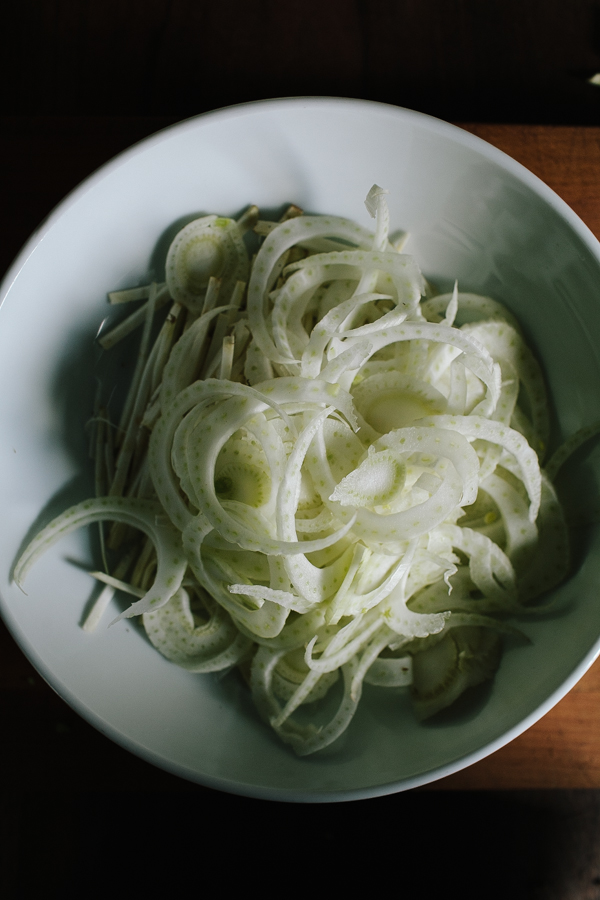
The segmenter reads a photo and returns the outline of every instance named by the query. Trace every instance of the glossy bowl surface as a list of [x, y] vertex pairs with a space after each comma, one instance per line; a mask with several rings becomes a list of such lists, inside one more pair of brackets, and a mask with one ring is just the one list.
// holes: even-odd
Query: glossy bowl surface
[[600, 568], [600, 531], [593, 522], [599, 489], [599, 462], [591, 450], [564, 481], [570, 515], [578, 518], [573, 575], [557, 592], [562, 612], [523, 624], [533, 643], [508, 649], [493, 684], [459, 714], [420, 725], [414, 720], [405, 692], [368, 689], [348, 734], [325, 753], [298, 759], [259, 721], [245, 688], [236, 677], [192, 676], [163, 659], [129, 620], [88, 635], [79, 627], [93, 591], [84, 567], [91, 559], [90, 536], [79, 532], [53, 547], [27, 577], [27, 597], [10, 581], [11, 569], [27, 537], [65, 507], [91, 494], [92, 484], [83, 425], [93, 404], [95, 365], [93, 338], [106, 311], [106, 291], [142, 283], [159, 274], [164, 235], [177, 220], [201, 213], [237, 214], [250, 203], [274, 210], [291, 201], [311, 212], [344, 215], [370, 226], [363, 200], [374, 181], [388, 189], [392, 228], [410, 231], [409, 250], [430, 280], [447, 289], [457, 277], [462, 290], [488, 294], [506, 303], [517, 315], [544, 368], [553, 402], [554, 443], [597, 418], [600, 393], [600, 245], [575, 214], [543, 183], [506, 155], [462, 130], [422, 114], [368, 102], [311, 98], [275, 100], [225, 109], [182, 122], [134, 146], [103, 167], [66, 198], [29, 241], [3, 282], [0, 313], [0, 419], [3, 440], [0, 445], [0, 587], [2, 616], [21, 647], [50, 685], [89, 722], [132, 752], [180, 776], [219, 789], [262, 798], [299, 801], [345, 800], [386, 794], [424, 784], [468, 766], [510, 741], [548, 711], [580, 678], [600, 651], [600, 606], [597, 587]]

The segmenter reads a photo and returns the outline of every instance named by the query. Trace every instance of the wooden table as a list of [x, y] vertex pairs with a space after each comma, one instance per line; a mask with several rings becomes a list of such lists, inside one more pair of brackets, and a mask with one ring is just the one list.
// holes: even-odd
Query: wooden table
[[[11, 783], [41, 789], [76, 790], [90, 787], [90, 777], [96, 790], [143, 789], [175, 791], [203, 791], [157, 769], [123, 751], [73, 713], [37, 675], [0, 622], [0, 715], [4, 736], [0, 746], [0, 772], [9, 773]], [[163, 118], [12, 118], [0, 119], [0, 151], [3, 161], [0, 173], [5, 201], [0, 211], [0, 264], [5, 269], [28, 235], [70, 188], [119, 150], [174, 120]], [[527, 732], [485, 760], [433, 785], [433, 789], [485, 789], [600, 788], [600, 660], [563, 701]], [[487, 124], [462, 126], [516, 158], [553, 188], [600, 238], [600, 127], [562, 127]]]

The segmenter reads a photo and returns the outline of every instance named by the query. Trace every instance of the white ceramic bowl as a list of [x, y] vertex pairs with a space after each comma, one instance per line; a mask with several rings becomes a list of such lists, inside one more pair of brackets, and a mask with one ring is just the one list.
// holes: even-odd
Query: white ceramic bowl
[[[165, 661], [127, 620], [89, 636], [79, 626], [91, 593], [89, 576], [71, 560], [90, 561], [89, 536], [79, 533], [58, 544], [33, 569], [26, 582], [27, 597], [10, 582], [10, 571], [26, 536], [67, 505], [88, 495], [91, 487], [82, 428], [94, 392], [92, 339], [106, 309], [106, 291], [141, 283], [147, 277], [158, 238], [176, 219], [197, 212], [236, 213], [251, 202], [273, 209], [292, 201], [313, 212], [344, 215], [370, 225], [362, 200], [374, 182], [388, 188], [392, 226], [411, 231], [410, 247], [425, 274], [444, 288], [458, 278], [461, 289], [486, 293], [506, 303], [518, 316], [545, 369], [556, 412], [555, 441], [593, 420], [600, 391], [600, 245], [577, 217], [551, 190], [513, 160], [470, 134], [430, 117], [385, 105], [333, 99], [291, 99], [243, 105], [185, 121], [138, 144], [102, 168], [67, 197], [29, 241], [4, 281], [0, 314], [0, 422], [2, 430], [0, 477], [0, 541], [2, 616], [23, 650], [51, 686], [89, 722], [132, 752], [187, 779], [240, 794], [282, 800], [344, 800], [385, 794], [428, 783], [485, 757], [534, 723], [574, 685], [599, 653], [600, 619], [597, 585], [600, 568], [600, 529], [587, 527], [575, 574], [557, 593], [573, 607], [559, 615], [523, 625], [533, 644], [508, 650], [488, 693], [466, 714], [418, 725], [402, 692], [369, 689], [344, 740], [319, 756], [298, 759], [259, 721], [244, 687], [233, 677], [192, 676]], [[577, 489], [587, 496], [598, 496], [599, 469], [591, 461], [578, 469]]]

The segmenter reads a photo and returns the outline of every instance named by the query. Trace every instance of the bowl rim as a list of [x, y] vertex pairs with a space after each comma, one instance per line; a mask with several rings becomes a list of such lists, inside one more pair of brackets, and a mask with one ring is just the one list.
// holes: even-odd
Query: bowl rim
[[456, 125], [426, 113], [379, 101], [328, 96], [289, 96], [243, 102], [203, 112], [171, 124], [135, 142], [99, 166], [68, 192], [43, 219], [27, 240], [4, 275], [0, 284], [0, 307], [22, 267], [38, 244], [63, 214], [87, 192], [141, 151], [169, 139], [172, 132], [192, 129], [199, 123], [212, 119], [238, 117], [266, 108], [281, 106], [324, 106], [328, 104], [378, 110], [391, 116], [401, 115], [453, 138], [473, 150], [482, 152], [485, 147], [485, 155], [538, 193], [561, 215], [586, 243], [590, 244], [600, 257], [600, 243], [591, 230], [561, 197], [540, 178], [512, 157], [484, 139]]
[[[383, 102], [330, 96], [293, 96], [252, 101], [214, 109], [175, 122], [134, 143], [97, 168], [66, 194], [34, 230], [7, 270], [0, 285], [0, 307], [35, 249], [64, 214], [88, 192], [137, 155], [171, 138], [174, 133], [191, 130], [211, 120], [231, 119], [278, 108], [334, 106], [377, 111], [393, 117], [400, 116], [407, 120], [428, 128], [478, 153], [508, 172], [548, 203], [578, 236], [600, 263], [600, 243], [590, 229], [557, 193], [526, 167], [482, 138], [455, 125], [425, 113]], [[600, 654], [600, 637], [563, 682], [537, 707], [510, 729], [478, 749], [436, 768], [415, 776], [362, 788], [309, 791], [302, 789], [259, 786], [203, 774], [162, 757], [159, 753], [125, 735], [78, 699], [43, 662], [28, 638], [11, 614], [10, 608], [0, 595], [0, 614], [14, 640], [47, 684], [82, 718], [115, 743], [144, 760], [183, 779], [227, 793], [259, 799], [286, 802], [341, 802], [379, 797], [428, 785], [477, 763], [509, 743], [536, 723], [560, 701], [585, 674]]]

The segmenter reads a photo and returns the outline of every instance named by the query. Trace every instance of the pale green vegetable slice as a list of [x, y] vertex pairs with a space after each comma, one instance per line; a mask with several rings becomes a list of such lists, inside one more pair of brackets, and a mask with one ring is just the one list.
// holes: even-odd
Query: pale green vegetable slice
[[267, 600], [258, 608], [251, 609], [236, 600], [227, 587], [233, 582], [226, 580], [222, 562], [208, 554], [205, 561], [202, 550], [205, 537], [213, 530], [201, 515], [186, 526], [182, 536], [182, 542], [191, 570], [201, 586], [230, 614], [238, 626], [243, 628], [243, 633], [250, 634], [254, 637], [271, 638], [280, 634], [289, 614], [289, 609]]
[[[331, 338], [336, 332], [342, 330], [345, 319], [360, 306], [374, 301], [378, 299], [387, 299], [386, 295], [374, 293], [366, 293], [353, 296], [327, 313], [315, 327], [302, 354], [301, 373], [303, 377], [313, 378], [318, 377], [321, 370], [324, 352]], [[406, 317], [406, 311], [402, 309], [393, 313], [394, 318], [389, 324], [397, 324], [398, 320], [403, 321]], [[363, 329], [354, 329], [351, 335], [356, 336], [356, 332], [360, 330], [360, 336], [364, 336]]]
[[540, 454], [547, 444], [549, 436], [549, 411], [545, 385], [539, 364], [526, 344], [517, 329], [505, 322], [482, 322], [472, 325], [464, 326], [463, 330], [472, 335], [485, 347], [500, 365], [506, 378], [505, 371], [508, 363], [509, 370], [508, 377], [514, 372], [526, 391], [533, 434], [537, 436]]
[[[276, 696], [273, 686], [274, 673], [277, 666], [288, 650], [284, 649], [260, 646], [254, 656], [251, 667], [250, 685], [255, 706], [262, 717], [265, 721], [270, 723], [281, 713], [281, 707]], [[281, 738], [296, 749], [301, 745], [307, 742], [317, 734], [317, 729], [312, 723], [307, 726], [298, 725], [292, 720], [288, 720], [275, 729]]]
[[374, 238], [373, 247], [376, 250], [383, 250], [387, 247], [390, 221], [389, 210], [385, 197], [390, 192], [376, 184], [374, 184], [369, 191], [365, 200], [365, 206], [371, 217], [376, 219], [377, 224]]
[[491, 474], [482, 483], [481, 488], [492, 497], [500, 511], [506, 534], [506, 553], [515, 569], [522, 571], [535, 550], [538, 539], [538, 531], [535, 523], [530, 521], [527, 503], [517, 489], [505, 479], [496, 474]]
[[578, 430], [559, 446], [545, 466], [545, 470], [549, 479], [553, 481], [561, 468], [569, 458], [575, 452], [588, 441], [600, 432], [600, 422], [596, 422]]
[[409, 425], [426, 416], [445, 413], [447, 409], [447, 399], [429, 383], [418, 378], [409, 376], [396, 370], [375, 373], [353, 385], [352, 394], [358, 410], [368, 424], [380, 434]]
[[[374, 283], [387, 293], [389, 288], [395, 291], [394, 304], [408, 312], [414, 310], [421, 296], [424, 285], [421, 274], [413, 258], [404, 254], [399, 254], [394, 251], [354, 250], [347, 249], [331, 253], [318, 254], [296, 262], [286, 268], [287, 274], [304, 270], [310, 275], [311, 270], [322, 270], [321, 281], [327, 281], [357, 277], [352, 269], [359, 269], [361, 275], [382, 273], [382, 277], [376, 277]], [[361, 295], [368, 291], [360, 288], [360, 281], [356, 294]]]
[[229, 437], [249, 419], [266, 406], [245, 396], [231, 398], [209, 412], [194, 428], [190, 437], [194, 436], [187, 469], [192, 471], [193, 500], [198, 508], [215, 529], [228, 539], [244, 548], [274, 554], [294, 554], [320, 549], [338, 541], [351, 528], [351, 522], [343, 524], [339, 530], [331, 535], [301, 543], [286, 533], [279, 539], [261, 531], [257, 532], [238, 516], [234, 515], [220, 502], [215, 489], [215, 467], [219, 452]]
[[571, 564], [568, 532], [564, 514], [554, 487], [546, 474], [542, 472], [542, 489], [540, 511], [536, 522], [538, 533], [538, 541], [535, 551], [529, 559], [527, 568], [521, 575], [518, 586], [520, 602], [529, 604], [539, 596], [557, 586], [567, 578]]
[[[391, 432], [378, 440], [372, 447], [373, 451], [384, 450], [393, 451], [399, 462], [414, 453], [427, 454], [431, 462], [441, 459], [437, 466], [439, 487], [425, 500], [401, 511], [385, 514], [346, 502], [340, 503], [343, 507], [356, 512], [356, 522], [353, 528], [356, 533], [380, 541], [402, 541], [431, 531], [443, 522], [460, 503], [467, 504], [474, 501], [477, 490], [477, 475], [479, 464], [475, 453], [467, 441], [461, 436], [439, 429], [433, 430], [414, 426]], [[332, 504], [337, 504], [335, 490], [329, 499]]]
[[[466, 312], [470, 319], [490, 321], [505, 321], [519, 332], [519, 326], [515, 317], [505, 305], [491, 298], [476, 294], [457, 291], [457, 309]], [[453, 293], [446, 293], [423, 300], [421, 307], [424, 317], [430, 321], [440, 321], [443, 313], [446, 314], [453, 297]]]
[[362, 649], [372, 636], [382, 628], [383, 624], [379, 616], [359, 614], [347, 625], [339, 630], [337, 634], [328, 644], [319, 659], [313, 658], [313, 650], [319, 639], [316, 635], [307, 645], [304, 658], [307, 666], [312, 671], [318, 673], [330, 672], [341, 667], [355, 656], [358, 650]]
[[[261, 716], [301, 755], [318, 751], [339, 737], [353, 719], [364, 683], [401, 689], [412, 682], [418, 716], [431, 715], [455, 700], [466, 688], [492, 675], [500, 654], [498, 633], [519, 634], [505, 617], [547, 609], [529, 603], [567, 574], [568, 558], [566, 527], [555, 492], [538, 464], [548, 437], [548, 407], [541, 371], [511, 315], [501, 303], [457, 290], [419, 302], [427, 287], [415, 261], [390, 243], [386, 191], [374, 184], [365, 204], [376, 220], [374, 234], [343, 218], [303, 215], [294, 207], [280, 223], [259, 222], [256, 231], [265, 240], [251, 265], [241, 236], [259, 217], [254, 207], [239, 222], [211, 215], [190, 224], [177, 234], [167, 257], [167, 286], [176, 304], [152, 348], [147, 314], [139, 359], [113, 452], [111, 427], [102, 421], [95, 434], [97, 481], [132, 495], [126, 499], [102, 498], [67, 512], [28, 547], [15, 572], [20, 578], [46, 545], [73, 527], [105, 518], [141, 528], [150, 538], [133, 562], [97, 576], [140, 597], [123, 616], [141, 612], [149, 637], [166, 658], [194, 673], [243, 667]], [[210, 594], [199, 620], [189, 597], [202, 597]], [[555, 473], [563, 459], [559, 451], [550, 464]], [[158, 291], [152, 287], [148, 309], [153, 311]]]
[[[285, 701], [289, 700], [297, 689], [298, 685], [303, 682], [306, 677], [307, 671], [301, 656], [298, 665], [298, 650], [289, 652], [279, 660], [273, 672], [272, 679], [273, 692], [279, 698]], [[319, 677], [313, 688], [307, 694], [303, 701], [304, 704], [310, 704], [322, 699], [326, 696], [329, 691], [339, 680], [339, 672], [335, 671]]]
[[507, 610], [513, 606], [517, 591], [515, 571], [509, 555], [484, 534], [467, 527], [445, 525], [442, 530], [449, 535], [453, 546], [468, 556], [470, 575], [474, 585], [491, 601], [496, 601], [497, 608]]
[[[407, 322], [384, 329], [381, 333], [370, 336], [371, 354], [378, 352], [393, 344], [411, 341], [422, 343], [421, 352], [426, 355], [427, 351], [424, 342], [440, 343], [454, 347], [461, 353], [460, 359], [464, 366], [485, 385], [486, 395], [470, 412], [486, 415], [492, 412], [499, 398], [501, 381], [499, 364], [495, 363], [488, 351], [473, 338], [459, 330], [442, 324], [438, 325], [426, 322]], [[413, 363], [407, 366], [407, 370], [418, 371], [422, 365]], [[356, 338], [348, 337], [347, 340], [350, 345]]]
[[246, 418], [250, 418], [255, 414], [270, 406], [274, 406], [278, 409], [276, 402], [255, 391], [251, 388], [231, 382], [221, 382], [217, 379], [212, 379], [202, 382], [196, 382], [179, 393], [171, 405], [166, 416], [161, 417], [153, 430], [150, 442], [149, 455], [150, 469], [155, 490], [161, 503], [176, 527], [182, 530], [194, 516], [182, 498], [171, 461], [171, 450], [174, 438], [181, 421], [192, 409], [211, 405], [216, 400], [223, 397], [237, 397], [246, 403]]
[[168, 413], [170, 405], [182, 390], [186, 388], [196, 380], [202, 361], [202, 351], [204, 347], [210, 325], [217, 316], [231, 308], [230, 306], [219, 306], [201, 315], [182, 336], [172, 350], [162, 378], [160, 397], [162, 413], [165, 417]]
[[413, 656], [413, 673], [412, 696], [416, 715], [421, 719], [427, 718], [452, 704], [468, 687], [472, 687], [492, 677], [500, 662], [500, 639], [498, 635], [481, 628], [464, 627], [448, 633], [444, 640]]
[[371, 508], [389, 503], [392, 499], [404, 486], [405, 478], [405, 467], [401, 460], [389, 450], [382, 450], [377, 452], [370, 448], [366, 459], [356, 468], [349, 473], [336, 487], [330, 499], [345, 505]]
[[348, 727], [356, 711], [361, 695], [361, 691], [357, 689], [353, 690], [356, 671], [359, 664], [358, 659], [354, 658], [341, 667], [344, 684], [344, 691], [337, 712], [327, 724], [314, 735], [292, 744], [298, 755], [303, 756], [311, 754], [333, 743]]
[[267, 325], [268, 312], [265, 308], [268, 293], [274, 285], [276, 262], [289, 248], [305, 239], [335, 234], [335, 236], [366, 249], [372, 247], [373, 235], [352, 221], [335, 217], [325, 216], [320, 217], [302, 216], [282, 224], [272, 231], [265, 240], [254, 263], [248, 290], [248, 308], [249, 320], [256, 342], [266, 357], [275, 362], [286, 363], [286, 357], [281, 355], [272, 340]]
[[412, 656], [406, 656], [392, 658], [377, 656], [371, 663], [364, 677], [364, 682], [370, 684], [382, 687], [404, 687], [409, 686], [413, 683]]
[[179, 533], [166, 518], [160, 506], [155, 502], [125, 498], [103, 498], [88, 500], [70, 508], [52, 521], [33, 539], [19, 559], [13, 576], [16, 583], [20, 584], [35, 561], [56, 541], [77, 529], [99, 521], [110, 520], [126, 524], [145, 532], [155, 545], [157, 557], [157, 568], [154, 582], [143, 598], [134, 603], [113, 621], [134, 616], [164, 606], [180, 586], [188, 563], [182, 549]]
[[143, 617], [143, 623], [148, 636], [155, 647], [165, 656], [173, 662], [191, 672], [197, 673], [219, 671], [237, 664], [248, 652], [252, 645], [251, 640], [240, 634], [224, 610], [216, 604], [213, 613], [203, 625], [196, 625], [190, 606], [189, 594], [181, 587], [175, 593], [168, 603], [159, 610], [145, 613]]
[[497, 444], [506, 450], [515, 460], [518, 466], [520, 476], [529, 496], [529, 520], [534, 523], [539, 509], [541, 493], [541, 475], [537, 455], [520, 433], [503, 424], [492, 421], [480, 416], [435, 416], [424, 419], [423, 424], [433, 427], [440, 427], [455, 431], [472, 440], [483, 440]]
[[210, 215], [192, 221], [177, 234], [168, 251], [166, 263], [166, 281], [172, 297], [196, 313], [200, 313], [210, 277], [220, 278], [222, 295], [229, 296], [237, 281], [247, 281], [249, 265], [248, 255], [237, 223], [231, 219]]
[[412, 610], [407, 604], [407, 599], [402, 585], [398, 585], [384, 601], [384, 612], [386, 623], [396, 634], [401, 645], [408, 638], [424, 638], [443, 631], [450, 613], [445, 611], [437, 613], [422, 613]]

